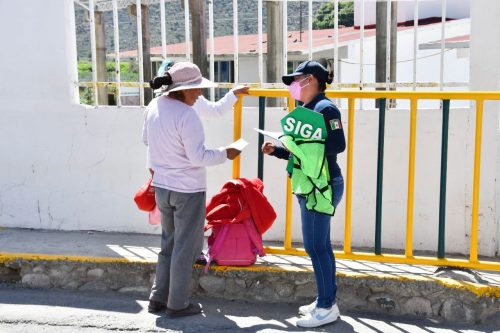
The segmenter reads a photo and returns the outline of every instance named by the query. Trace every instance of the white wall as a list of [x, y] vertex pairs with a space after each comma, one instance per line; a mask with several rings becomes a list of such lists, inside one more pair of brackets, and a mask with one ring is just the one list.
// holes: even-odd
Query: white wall
[[[454, 19], [468, 18], [470, 14], [470, 0], [448, 0], [446, 4], [446, 17]], [[442, 0], [419, 0], [419, 19], [422, 19], [442, 16]], [[410, 1], [398, 1], [398, 22], [414, 21], [414, 6], [415, 2], [412, 0]], [[376, 24], [376, 1], [365, 0], [365, 25], [372, 25]], [[355, 4], [354, 23], [356, 27], [361, 25], [361, 0], [355, 0]]]
[[[471, 1], [471, 28], [472, 32], [471, 45], [471, 90], [500, 90], [500, 44], [490, 42], [500, 40], [500, 23], [497, 18], [500, 13], [500, 2], [493, 0], [486, 0], [481, 2]], [[480, 235], [482, 239], [497, 245], [497, 253], [500, 252], [500, 228], [499, 224], [500, 216], [500, 186], [498, 182], [500, 175], [499, 150], [491, 142], [499, 142], [499, 117], [500, 103], [487, 102], [484, 109], [483, 132], [483, 154], [481, 171], [480, 214]]]
[[[0, 94], [0, 226], [77, 230], [95, 230], [158, 233], [158, 228], [147, 225], [146, 216], [135, 208], [131, 197], [148, 176], [144, 167], [145, 151], [140, 139], [143, 112], [138, 108], [85, 108], [76, 104], [75, 92], [76, 64], [72, 0], [45, 1], [0, 1], [0, 32], [5, 44], [11, 46], [15, 53], [2, 52]], [[447, 213], [447, 251], [468, 253], [470, 217], [474, 114], [466, 110], [454, 110], [451, 115]], [[418, 117], [414, 248], [435, 250], [437, 241], [441, 112], [420, 110]], [[383, 208], [383, 247], [404, 249], [406, 211], [409, 115], [407, 111], [391, 111], [387, 113]], [[376, 154], [378, 115], [372, 111], [357, 111], [355, 119], [352, 246], [372, 246], [374, 231]], [[496, 209], [494, 180], [499, 170], [496, 165], [483, 173], [480, 248], [480, 254], [493, 255], [497, 249]], [[277, 210], [278, 220], [266, 236], [267, 239], [282, 239], [284, 229], [285, 163], [266, 156], [264, 178], [267, 195]], [[242, 158], [242, 177], [256, 177], [257, 136], [251, 129], [257, 126], [257, 109], [247, 107], [244, 111], [243, 136], [251, 142]], [[226, 144], [232, 140], [232, 116], [228, 115], [222, 118], [205, 121], [207, 145], [213, 147]], [[230, 176], [231, 165], [227, 164], [209, 169], [209, 196], [215, 193]], [[345, 199], [334, 218], [333, 238], [336, 243], [342, 242]], [[278, 108], [267, 110], [266, 129], [279, 129], [279, 119], [286, 113]], [[484, 156], [495, 156], [498, 147], [496, 137], [487, 136], [485, 128]], [[32, 64], [33, 74], [27, 87], [25, 76], [20, 77], [13, 64]], [[293, 240], [300, 240], [299, 214], [294, 200]], [[22, 34], [8, 32], [20, 16], [37, 19], [27, 20], [20, 27]], [[345, 174], [346, 153], [338, 157]], [[344, 128], [348, 129], [347, 114], [343, 112]]]
[[74, 85], [76, 78], [76, 51], [73, 0], [46, 1], [0, 1], [0, 39], [12, 52], [2, 49], [0, 65], [0, 171], [0, 226], [12, 227], [60, 229], [70, 230], [83, 229], [153, 232], [157, 229], [146, 225], [145, 215], [134, 209], [132, 198], [139, 185], [145, 181], [147, 174], [144, 168], [145, 151], [139, 139], [143, 112], [137, 108], [125, 109], [110, 108], [98, 110], [77, 105], [77, 91]]

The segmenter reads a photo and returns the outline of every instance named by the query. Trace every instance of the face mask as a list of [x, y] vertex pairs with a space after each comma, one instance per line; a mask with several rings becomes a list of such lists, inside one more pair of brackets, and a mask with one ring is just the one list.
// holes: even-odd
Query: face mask
[[301, 89], [306, 86], [310, 84], [308, 83], [302, 87], [300, 83], [307, 79], [307, 77], [299, 81], [294, 81], [289, 85], [288, 89], [290, 92], [292, 98], [296, 100], [300, 100], [301, 96]]

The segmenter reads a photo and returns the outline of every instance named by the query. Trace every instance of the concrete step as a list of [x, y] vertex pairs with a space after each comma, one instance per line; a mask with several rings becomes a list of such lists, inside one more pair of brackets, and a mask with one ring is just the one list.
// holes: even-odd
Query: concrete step
[[[0, 281], [6, 281], [33, 288], [53, 288], [76, 289], [83, 291], [114, 291], [147, 295], [153, 282], [158, 248], [160, 240], [158, 235], [148, 235], [90, 232], [64, 232], [16, 229], [2, 229], [0, 233]], [[361, 261], [337, 260], [338, 302], [341, 309], [431, 318], [442, 321], [474, 323], [481, 322], [500, 324], [500, 272], [441, 269], [435, 267], [380, 263]], [[195, 265], [192, 283], [193, 294], [231, 299], [248, 300], [266, 302], [286, 302], [305, 304], [313, 301], [317, 293], [310, 258], [284, 255], [267, 255], [259, 259], [255, 265], [248, 267], [211, 266], [208, 275], [203, 272], [204, 266]]]

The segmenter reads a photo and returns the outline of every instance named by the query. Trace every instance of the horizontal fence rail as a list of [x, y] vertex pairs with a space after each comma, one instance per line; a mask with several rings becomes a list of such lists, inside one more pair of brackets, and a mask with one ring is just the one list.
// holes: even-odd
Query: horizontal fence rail
[[[408, 88], [412, 87], [421, 88], [438, 88], [440, 83], [434, 82], [420, 82], [414, 84], [410, 82], [392, 82], [387, 85], [386, 83], [365, 83], [361, 85], [358, 83], [341, 83], [337, 84], [339, 89], [371, 88], [386, 88], [387, 86], [390, 88]], [[140, 87], [149, 88], [149, 83], [131, 82], [99, 82], [95, 82], [96, 87]], [[240, 83], [253, 88], [270, 89], [275, 88], [273, 89], [286, 88], [283, 83], [253, 83]], [[442, 85], [449, 88], [465, 88], [469, 86], [469, 82], [447, 82]], [[223, 89], [230, 89], [238, 85], [234, 83], [218, 82], [216, 88]], [[76, 87], [89, 88], [94, 88], [94, 82], [83, 81], [81, 82], [75, 82]]]
[[[326, 90], [326, 96], [330, 98], [342, 98], [348, 100], [347, 166], [346, 175], [346, 202], [344, 246], [342, 251], [334, 251], [336, 256], [343, 259], [376, 261], [380, 262], [448, 266], [500, 271], [500, 262], [478, 260], [479, 197], [482, 123], [484, 101], [500, 100], [500, 92], [454, 92], [438, 91], [434, 92], [368, 91], [342, 91]], [[449, 112], [451, 100], [467, 100], [476, 102], [476, 118], [471, 231], [469, 259], [453, 259], [445, 257], [445, 239], [444, 234], [445, 224], [446, 179]], [[413, 256], [413, 217], [417, 114], [419, 100], [441, 100], [443, 115], [442, 131], [439, 218], [439, 228], [437, 257]], [[386, 103], [387, 99], [406, 99], [410, 101], [410, 115], [408, 173], [408, 186], [406, 232], [405, 251], [404, 255], [382, 253], [381, 241], [382, 227], [381, 213], [382, 209], [382, 185], [384, 142], [384, 134]], [[354, 119], [356, 99], [379, 99], [379, 120], [377, 178], [376, 222], [374, 252], [353, 252], [351, 248], [352, 190], [354, 141]], [[307, 255], [304, 249], [293, 247], [291, 242], [292, 220], [292, 194], [290, 182], [287, 176], [285, 231], [283, 247], [266, 247], [266, 253], [294, 255]], [[290, 112], [296, 104], [286, 89], [250, 89], [249, 96], [259, 97], [259, 127], [264, 128], [265, 98], [285, 98]], [[234, 109], [234, 140], [240, 139], [241, 135], [243, 97], [239, 97]], [[240, 177], [240, 157], [233, 161], [232, 177], [236, 178]], [[259, 156], [258, 169], [259, 178], [263, 177], [263, 161]]]

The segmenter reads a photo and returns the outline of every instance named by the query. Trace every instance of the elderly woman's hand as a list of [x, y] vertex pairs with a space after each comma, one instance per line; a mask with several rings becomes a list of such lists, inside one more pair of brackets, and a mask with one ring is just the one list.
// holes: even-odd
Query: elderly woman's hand
[[234, 148], [226, 148], [227, 158], [230, 160], [234, 160], [241, 152], [241, 151]]
[[237, 97], [241, 95], [248, 95], [250, 87], [246, 86], [242, 86], [244, 87], [238, 87], [233, 90], [234, 95], [238, 96]]

